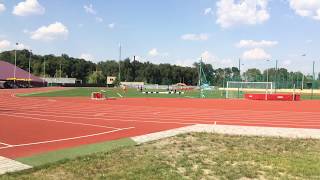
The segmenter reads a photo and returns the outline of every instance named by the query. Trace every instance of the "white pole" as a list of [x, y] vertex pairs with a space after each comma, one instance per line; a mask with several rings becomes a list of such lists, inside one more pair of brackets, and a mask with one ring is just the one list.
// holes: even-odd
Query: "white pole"
[[226, 95], [226, 99], [228, 99], [228, 92], [229, 84], [229, 80], [227, 83]]
[[17, 49], [18, 43], [16, 43], [15, 50], [15, 60], [14, 73], [14, 89], [16, 85], [16, 70], [17, 62], [16, 64], [17, 56], [17, 51], [16, 53]]
[[30, 50], [29, 63], [29, 79], [28, 77], [29, 84], [29, 88], [31, 85], [31, 60], [32, 50]]
[[302, 72], [302, 79], [301, 90], [305, 89], [304, 88], [304, 74]]
[[60, 62], [60, 80], [61, 82], [62, 74], [62, 69], [61, 60]]
[[295, 83], [293, 86], [293, 96], [292, 101], [296, 100], [295, 99]]
[[45, 86], [45, 57], [44, 59], [44, 68], [43, 81], [43, 86]]
[[122, 56], [121, 58], [122, 52], [121, 42], [119, 45], [119, 71], [118, 76], [120, 85], [119, 83], [120, 86], [121, 82], [121, 64], [120, 66], [121, 62], [121, 60]]

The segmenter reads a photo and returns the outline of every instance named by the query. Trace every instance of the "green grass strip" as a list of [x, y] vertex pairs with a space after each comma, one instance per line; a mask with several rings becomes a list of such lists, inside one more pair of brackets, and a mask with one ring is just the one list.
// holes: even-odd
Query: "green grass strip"
[[64, 91], [72, 91], [75, 89], [60, 89], [56, 90], [53, 90], [40, 92], [36, 92], [24, 94], [16, 94], [17, 97], [47, 97], [48, 93], [50, 96], [50, 94], [54, 94], [58, 93], [59, 94], [64, 93]]
[[26, 157], [15, 159], [18, 161], [28, 165], [35, 166], [45, 165], [46, 164], [56, 162], [62, 160], [75, 158], [79, 156], [87, 155], [100, 152], [107, 152], [120, 147], [125, 147], [137, 145], [134, 141], [129, 138], [125, 138], [123, 139], [117, 140], [100, 143], [93, 144], [80, 146], [79, 147], [71, 148], [45, 153], [40, 154], [28, 157]]

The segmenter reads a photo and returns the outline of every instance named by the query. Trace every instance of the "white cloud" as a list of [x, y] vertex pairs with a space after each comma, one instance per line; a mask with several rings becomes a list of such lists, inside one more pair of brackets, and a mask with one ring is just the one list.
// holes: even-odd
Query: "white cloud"
[[155, 48], [151, 49], [148, 53], [149, 55], [154, 57], [159, 55], [159, 53], [157, 49]]
[[14, 49], [21, 50], [25, 49], [29, 49], [29, 46], [27, 46], [21, 43], [18, 43], [18, 45], [14, 44], [7, 40], [0, 40], [0, 52], [7, 50]]
[[216, 57], [208, 51], [204, 51], [201, 55], [201, 59], [202, 57], [203, 61], [208, 62], [214, 62], [216, 59]]
[[204, 11], [204, 15], [214, 14], [213, 13], [213, 12], [212, 8], [206, 8]]
[[11, 46], [11, 42], [7, 40], [0, 40], [0, 51], [6, 50], [10, 48]]
[[95, 60], [94, 59], [94, 58], [91, 54], [87, 53], [82, 53], [79, 58], [82, 59], [89, 61]]
[[54, 40], [60, 38], [65, 38], [68, 36], [69, 32], [66, 26], [59, 22], [56, 22], [47, 26], [43, 26], [37, 29], [36, 31], [32, 32], [31, 33], [31, 39], [38, 40], [49, 41]]
[[29, 46], [27, 46], [21, 43], [20, 43], [15, 47], [19, 50], [28, 49], [30, 49]]
[[245, 59], [250, 60], [265, 60], [271, 58], [271, 55], [265, 52], [265, 50], [260, 48], [255, 48], [244, 52], [242, 57]]
[[216, 23], [220, 25], [221, 27], [226, 28], [236, 25], [244, 24], [249, 25], [260, 24], [266, 21], [270, 18], [269, 12], [267, 11], [268, 1], [269, 0], [242, 0], [238, 1], [232, 0], [219, 0], [217, 3], [217, 18]]
[[101, 23], [103, 22], [103, 18], [99, 17], [95, 17], [96, 22]]
[[39, 4], [37, 0], [25, 0], [25, 1], [18, 3], [14, 8], [12, 13], [15, 15], [20, 16], [38, 15], [41, 15], [45, 13], [45, 8]]
[[260, 41], [248, 40], [241, 40], [240, 42], [235, 45], [239, 48], [246, 48], [263, 47], [272, 47], [278, 44], [278, 41], [270, 41], [264, 40]]
[[297, 14], [304, 17], [309, 17], [315, 20], [320, 20], [320, 1], [318, 0], [289, 0], [290, 2], [290, 6], [295, 12]]
[[305, 41], [308, 45], [309, 44], [313, 42], [314, 41], [310, 39]]
[[1, 3], [0, 4], [0, 13], [4, 12], [6, 9], [5, 5]]
[[202, 34], [185, 34], [181, 36], [182, 41], [183, 40], [198, 41], [205, 41], [209, 39], [209, 35], [204, 33], [200, 33]]
[[110, 23], [109, 25], [108, 23], [108, 28], [111, 29], [112, 29], [116, 26], [115, 25], [114, 23]]
[[27, 29], [23, 29], [22, 33], [23, 32], [25, 34], [29, 34], [31, 32]]
[[282, 61], [284, 62], [282, 63], [284, 66], [288, 66], [291, 65], [292, 61], [290, 60], [284, 60], [286, 61]]
[[229, 67], [234, 66], [234, 62], [230, 59], [222, 58], [218, 57], [212, 53], [208, 51], [203, 51], [205, 52], [201, 53], [202, 60], [206, 63], [212, 64], [215, 68], [218, 67]]
[[82, 8], [84, 8], [86, 13], [93, 14], [94, 14], [94, 15], [98, 13], [93, 9], [93, 5], [91, 4], [87, 5], [83, 5], [85, 6]]

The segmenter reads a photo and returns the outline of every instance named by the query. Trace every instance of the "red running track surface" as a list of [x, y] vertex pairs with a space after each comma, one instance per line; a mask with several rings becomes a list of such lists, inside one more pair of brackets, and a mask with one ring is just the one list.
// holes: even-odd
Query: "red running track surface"
[[94, 101], [89, 98], [21, 98], [12, 96], [12, 94], [50, 90], [54, 90], [58, 88], [47, 88], [45, 89], [32, 89], [0, 90], [0, 155], [11, 158], [24, 157], [40, 153], [87, 144], [100, 142], [135, 136], [196, 124], [214, 124], [252, 126], [278, 127], [299, 128], [309, 128], [320, 129], [320, 101], [309, 101], [289, 102], [267, 101], [234, 100], [214, 99], [195, 99], [127, 98], [112, 100], [98, 101]]

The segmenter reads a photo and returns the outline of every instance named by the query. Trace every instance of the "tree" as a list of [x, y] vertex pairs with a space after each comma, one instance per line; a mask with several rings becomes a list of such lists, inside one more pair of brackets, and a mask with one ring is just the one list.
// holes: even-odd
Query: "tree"
[[105, 85], [106, 83], [106, 78], [103, 74], [102, 71], [95, 71], [91, 73], [88, 77], [88, 83], [90, 84], [94, 84]]
[[246, 81], [253, 82], [257, 82], [262, 80], [262, 75], [260, 70], [255, 68], [250, 68], [252, 69], [249, 69], [245, 72], [243, 74], [246, 80]]

